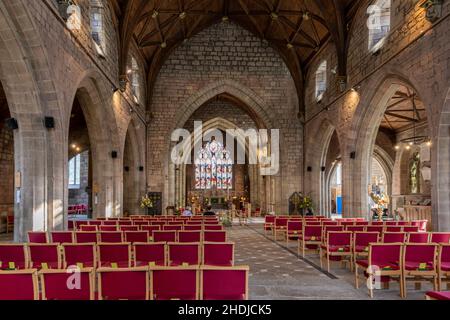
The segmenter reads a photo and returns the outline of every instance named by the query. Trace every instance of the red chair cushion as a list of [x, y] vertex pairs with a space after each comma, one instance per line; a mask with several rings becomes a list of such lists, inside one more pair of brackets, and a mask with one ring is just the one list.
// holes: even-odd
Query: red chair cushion
[[445, 292], [441, 292], [431, 291], [429, 292], [426, 293], [426, 294], [431, 297], [438, 300], [450, 300], [450, 291]]

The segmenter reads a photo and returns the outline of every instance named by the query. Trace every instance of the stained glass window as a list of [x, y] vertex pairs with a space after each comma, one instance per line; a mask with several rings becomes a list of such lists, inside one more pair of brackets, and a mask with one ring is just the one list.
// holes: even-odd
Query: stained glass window
[[212, 190], [210, 189], [225, 190], [232, 189], [233, 181], [233, 162], [231, 158], [230, 153], [223, 145], [223, 144], [213, 139], [213, 140], [207, 143], [198, 153], [195, 162], [195, 189], [202, 190]]

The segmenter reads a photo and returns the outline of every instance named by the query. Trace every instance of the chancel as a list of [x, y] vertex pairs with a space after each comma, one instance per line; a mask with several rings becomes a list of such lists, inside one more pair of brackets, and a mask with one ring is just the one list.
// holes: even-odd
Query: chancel
[[[341, 0], [337, 1], [287, 0], [0, 0], [0, 300], [297, 300], [301, 299], [384, 300], [450, 300], [450, 40], [450, 0]], [[214, 308], [183, 303], [178, 315], [215, 316]]]

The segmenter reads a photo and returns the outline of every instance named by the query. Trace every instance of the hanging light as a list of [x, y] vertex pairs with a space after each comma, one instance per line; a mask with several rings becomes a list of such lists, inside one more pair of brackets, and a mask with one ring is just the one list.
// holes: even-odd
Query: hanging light
[[416, 112], [417, 110], [415, 100], [415, 94], [412, 95], [413, 113], [413, 135], [404, 139], [400, 140], [400, 143], [405, 144], [407, 144], [406, 149], [408, 150], [413, 146], [419, 146], [424, 143], [427, 143], [427, 146], [430, 140], [428, 136], [422, 135], [417, 135], [416, 121], [421, 119], [416, 119]]

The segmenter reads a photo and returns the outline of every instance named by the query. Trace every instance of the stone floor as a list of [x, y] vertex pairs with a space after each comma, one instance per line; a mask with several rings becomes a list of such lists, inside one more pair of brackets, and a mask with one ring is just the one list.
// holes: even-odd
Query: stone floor
[[[360, 290], [354, 288], [354, 274], [347, 269], [341, 268], [340, 264], [334, 264], [330, 274], [320, 268], [320, 262], [317, 256], [313, 254], [307, 255], [305, 259], [299, 259], [296, 245], [293, 241], [287, 249], [285, 242], [274, 242], [271, 238], [264, 235], [262, 224], [251, 224], [247, 226], [234, 226], [229, 229], [229, 240], [236, 243], [235, 255], [236, 265], [248, 265], [250, 269], [249, 285], [250, 299], [272, 300], [281, 299], [291, 300], [296, 299], [334, 299], [369, 299], [366, 286], [361, 280]], [[390, 289], [376, 290], [374, 299], [385, 300], [400, 299], [399, 292], [399, 287], [397, 283], [391, 283]], [[425, 291], [432, 289], [431, 284], [424, 284], [421, 291], [414, 290], [414, 284], [408, 284], [408, 299], [423, 300]]]

